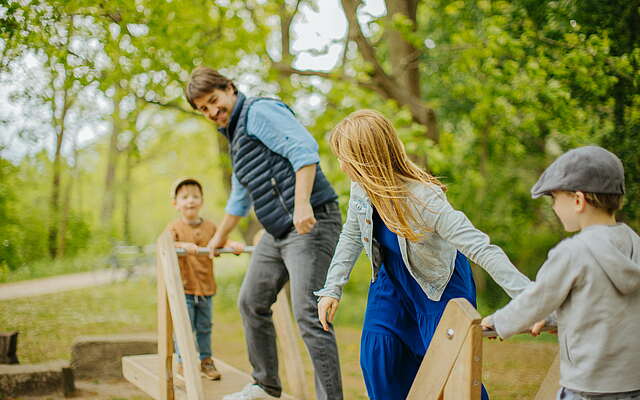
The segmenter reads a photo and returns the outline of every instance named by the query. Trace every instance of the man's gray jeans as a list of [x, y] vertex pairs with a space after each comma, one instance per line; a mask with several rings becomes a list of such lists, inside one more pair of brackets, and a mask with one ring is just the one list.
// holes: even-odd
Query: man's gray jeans
[[293, 312], [314, 367], [317, 399], [338, 400], [343, 399], [339, 359], [333, 326], [328, 332], [324, 331], [318, 319], [317, 308], [317, 299], [313, 292], [323, 287], [331, 259], [337, 243], [341, 228], [341, 216], [337, 202], [332, 202], [313, 209], [317, 222], [311, 233], [300, 235], [293, 229], [285, 238], [277, 239], [266, 232], [256, 247], [240, 290], [238, 305], [243, 321], [249, 357], [253, 370], [253, 377], [256, 383], [272, 396], [280, 397], [282, 388], [278, 373], [278, 360], [276, 346], [276, 336], [272, 318], [271, 306], [276, 300], [277, 295], [286, 282], [290, 281], [291, 301]]

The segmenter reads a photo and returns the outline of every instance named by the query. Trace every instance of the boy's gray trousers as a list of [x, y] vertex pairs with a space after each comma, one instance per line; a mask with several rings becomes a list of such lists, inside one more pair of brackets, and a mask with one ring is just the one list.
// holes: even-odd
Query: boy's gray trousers
[[561, 388], [558, 392], [557, 396], [557, 400], [636, 400], [636, 399], [640, 400], [640, 390], [631, 392], [621, 393], [602, 394], [592, 395], [575, 392], [565, 388]]
[[278, 293], [286, 282], [290, 281], [291, 301], [293, 312], [314, 367], [317, 399], [338, 400], [343, 398], [338, 352], [333, 327], [327, 333], [323, 330], [318, 318], [317, 309], [317, 299], [313, 292], [323, 288], [329, 266], [341, 229], [341, 216], [337, 202], [332, 202], [313, 208], [317, 222], [313, 230], [308, 234], [300, 235], [294, 229], [283, 238], [277, 239], [266, 232], [256, 247], [240, 290], [238, 305], [242, 317], [250, 362], [253, 368], [252, 375], [256, 383], [271, 395], [277, 397], [281, 395], [282, 388], [278, 373], [278, 360], [276, 346], [276, 336], [272, 318], [271, 306], [275, 302]]

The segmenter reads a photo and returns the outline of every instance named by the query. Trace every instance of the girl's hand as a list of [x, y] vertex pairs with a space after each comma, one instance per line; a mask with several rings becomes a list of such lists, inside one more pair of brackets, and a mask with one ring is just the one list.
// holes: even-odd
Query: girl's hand
[[320, 322], [324, 330], [328, 332], [329, 328], [328, 323], [332, 323], [336, 312], [339, 305], [339, 300], [332, 297], [321, 297], [318, 304], [318, 314]]
[[487, 317], [483, 318], [480, 324], [483, 330], [494, 330], [494, 325], [492, 316]]
[[[495, 331], [495, 327], [493, 318], [493, 314], [482, 319], [480, 325], [484, 332], [485, 331]], [[489, 336], [490, 340], [498, 338], [502, 341], [502, 339], [496, 332], [496, 336]]]

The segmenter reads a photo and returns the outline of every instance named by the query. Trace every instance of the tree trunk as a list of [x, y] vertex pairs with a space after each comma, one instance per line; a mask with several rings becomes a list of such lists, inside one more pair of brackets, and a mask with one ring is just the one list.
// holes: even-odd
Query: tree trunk
[[129, 244], [132, 243], [131, 238], [131, 221], [130, 217], [131, 197], [131, 178], [133, 165], [132, 156], [132, 149], [128, 149], [125, 161], [125, 168], [123, 184], [123, 233], [124, 241]]
[[74, 135], [73, 146], [73, 157], [74, 157], [72, 170], [70, 171], [68, 183], [65, 188], [65, 192], [62, 203], [62, 217], [60, 221], [58, 248], [58, 253], [60, 258], [64, 257], [66, 245], [66, 234], [68, 226], [69, 217], [71, 205], [71, 200], [72, 190], [74, 186], [74, 182], [77, 182], [78, 178], [78, 152], [76, 138]]
[[54, 154], [51, 192], [49, 202], [49, 219], [48, 240], [49, 254], [52, 259], [57, 258], [58, 254], [58, 236], [59, 214], [60, 181], [61, 160], [61, 145], [62, 147], [63, 134], [56, 134], [56, 146]]
[[113, 124], [109, 142], [107, 166], [106, 169], [101, 218], [101, 224], [104, 229], [111, 229], [113, 212], [115, 207], [115, 184], [117, 164], [119, 155], [118, 144], [119, 135], [121, 130], [120, 109], [120, 102], [123, 96], [121, 88], [117, 88], [114, 97], [114, 110], [112, 114], [112, 118]]
[[414, 32], [417, 25], [417, 0], [394, 0], [392, 1], [386, 0], [387, 14], [387, 24], [390, 29], [385, 30], [388, 42], [392, 72], [396, 78], [409, 92], [414, 97], [420, 98], [420, 77], [418, 57], [419, 53], [418, 50], [405, 40], [400, 32], [393, 28], [393, 17], [398, 14], [403, 16], [412, 22]]
[[227, 194], [229, 194], [231, 189], [231, 182], [232, 170], [229, 152], [229, 144], [227, 139], [222, 135], [216, 132], [218, 157], [218, 168], [220, 169], [222, 176], [222, 180], [224, 188]]
[[66, 242], [66, 234], [67, 230], [70, 211], [70, 200], [73, 183], [74, 178], [70, 178], [65, 188], [65, 191], [62, 202], [62, 217], [60, 220], [60, 225], [58, 237], [58, 257], [62, 258], [65, 254]]
[[[54, 64], [58, 63], [60, 60], [51, 55], [48, 60], [51, 76], [50, 86], [52, 91], [51, 105], [53, 124], [55, 135], [55, 142], [54, 157], [52, 167], [52, 171], [51, 192], [49, 200], [49, 211], [48, 248], [50, 257], [54, 259], [58, 257], [58, 231], [60, 220], [60, 191], [62, 155], [61, 153], [65, 134], [65, 125], [66, 115], [71, 105], [69, 93], [71, 89], [72, 77], [71, 79], [67, 67], [68, 67], [66, 58], [68, 54], [68, 48], [73, 29], [73, 20], [71, 17], [67, 23], [67, 28], [65, 46], [62, 56], [62, 62], [64, 78], [61, 89], [56, 87], [56, 68]], [[58, 96], [62, 96], [60, 107], [57, 102]]]

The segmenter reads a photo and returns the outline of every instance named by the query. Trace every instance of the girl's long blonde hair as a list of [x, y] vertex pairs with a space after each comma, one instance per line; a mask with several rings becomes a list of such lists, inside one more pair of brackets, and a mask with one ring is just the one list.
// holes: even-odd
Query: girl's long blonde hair
[[421, 169], [410, 160], [391, 122], [378, 112], [371, 110], [359, 110], [346, 117], [333, 129], [330, 139], [331, 148], [341, 163], [343, 168], [353, 180], [361, 185], [387, 227], [394, 232], [411, 241], [418, 241], [422, 234], [413, 230], [411, 226], [420, 226], [409, 201], [412, 197], [407, 184], [414, 181], [438, 185], [443, 191], [447, 188], [438, 179]]

